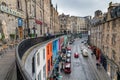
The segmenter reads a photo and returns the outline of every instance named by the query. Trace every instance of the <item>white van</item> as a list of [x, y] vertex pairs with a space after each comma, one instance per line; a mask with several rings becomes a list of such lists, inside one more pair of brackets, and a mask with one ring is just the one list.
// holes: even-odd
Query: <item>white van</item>
[[84, 50], [83, 48], [82, 53], [84, 57], [88, 57], [88, 52], [85, 48]]

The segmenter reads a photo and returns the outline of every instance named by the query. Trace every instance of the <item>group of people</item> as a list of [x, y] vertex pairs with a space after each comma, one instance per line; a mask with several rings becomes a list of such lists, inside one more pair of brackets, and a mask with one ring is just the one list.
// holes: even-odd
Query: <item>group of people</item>
[[102, 65], [106, 71], [107, 69], [107, 60], [105, 56], [103, 54], [100, 49], [94, 46], [91, 48], [93, 52], [92, 55], [95, 55], [97, 63], [96, 64], [97, 68], [101, 66]]

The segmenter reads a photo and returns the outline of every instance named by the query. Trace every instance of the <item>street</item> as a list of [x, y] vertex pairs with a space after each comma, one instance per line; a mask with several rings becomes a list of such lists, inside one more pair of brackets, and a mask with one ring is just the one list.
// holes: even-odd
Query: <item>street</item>
[[[88, 49], [88, 48], [84, 46], [84, 44], [80, 42], [83, 40], [78, 39], [76, 40], [75, 41], [71, 46], [72, 53], [71, 56], [71, 73], [69, 74], [65, 74], [64, 72], [61, 74], [62, 78], [62, 80], [111, 80], [109, 79], [105, 76], [103, 75], [105, 74], [100, 75], [97, 71], [98, 71], [95, 64], [96, 64], [94, 60], [93, 62], [93, 57], [96, 57], [91, 55], [91, 51], [89, 50]], [[85, 48], [88, 50], [88, 57], [83, 57], [82, 53], [81, 52], [81, 48], [82, 46], [85, 50]], [[75, 52], [79, 53], [79, 58], [74, 58], [74, 54]], [[104, 77], [101, 77], [102, 76]]]

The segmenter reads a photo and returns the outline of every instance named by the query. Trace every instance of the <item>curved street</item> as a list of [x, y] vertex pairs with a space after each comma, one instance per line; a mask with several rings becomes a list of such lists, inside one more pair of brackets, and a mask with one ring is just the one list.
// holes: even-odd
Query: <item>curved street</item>
[[[63, 80], [110, 80], [108, 77], [107, 73], [105, 72], [103, 68], [97, 69], [96, 66], [95, 56], [92, 56], [91, 54], [91, 50], [90, 50], [86, 47], [85, 46], [83, 43], [80, 43], [84, 40], [80, 39], [76, 39], [75, 41], [71, 46], [72, 53], [71, 56], [71, 73], [69, 74], [61, 73], [62, 79]], [[82, 53], [81, 52], [81, 47], [88, 50], [88, 57], [83, 57]], [[79, 53], [79, 58], [74, 58], [74, 54], [75, 52]], [[100, 73], [101, 71], [102, 73], [102, 74]]]

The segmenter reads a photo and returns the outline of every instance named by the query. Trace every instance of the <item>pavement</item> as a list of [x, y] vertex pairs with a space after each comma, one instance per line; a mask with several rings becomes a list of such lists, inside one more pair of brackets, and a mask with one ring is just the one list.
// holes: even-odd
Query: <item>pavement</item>
[[[16, 76], [12, 74], [16, 74], [15, 71], [15, 47], [11, 47], [13, 48], [8, 48], [6, 51], [2, 52], [2, 55], [0, 55], [0, 80], [12, 80], [16, 80]], [[13, 76], [14, 76], [14, 77], [13, 78]], [[11, 78], [12, 79], [10, 79], [10, 78]]]
[[[71, 59], [71, 73], [69, 74], [65, 74], [64, 72], [60, 72], [60, 74], [61, 78], [58, 80], [111, 80], [107, 74], [107, 73], [102, 66], [101, 68], [100, 66], [99, 70], [96, 66], [96, 61], [95, 56], [93, 56], [92, 57], [91, 52], [85, 45], [81, 44], [81, 41], [80, 40], [76, 40], [71, 46], [72, 50]], [[88, 57], [83, 57], [83, 55], [81, 53], [81, 47], [83, 47], [87, 49], [88, 51]], [[74, 58], [74, 54], [75, 52], [79, 53], [79, 58]], [[61, 63], [60, 66], [61, 68]]]

